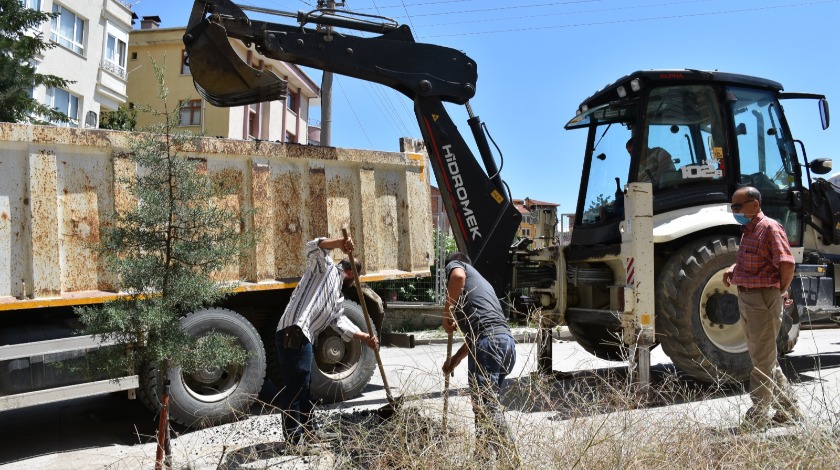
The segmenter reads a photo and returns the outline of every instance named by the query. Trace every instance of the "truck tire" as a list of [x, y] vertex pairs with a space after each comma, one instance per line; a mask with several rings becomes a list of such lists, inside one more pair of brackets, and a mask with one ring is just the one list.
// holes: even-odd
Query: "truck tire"
[[[312, 371], [310, 392], [313, 400], [320, 400], [327, 403], [337, 402], [353, 398], [361, 394], [362, 389], [369, 383], [376, 366], [375, 353], [356, 338], [346, 343], [341, 339], [340, 335], [331, 328], [327, 328], [319, 336], [314, 345], [314, 359]], [[363, 312], [360, 305], [346, 299], [343, 304], [345, 314], [357, 327], [366, 332], [367, 328]]]
[[733, 236], [720, 235], [700, 238], [676, 251], [666, 262], [658, 278], [656, 297], [656, 332], [664, 351], [678, 368], [702, 381], [713, 382], [718, 380], [731, 381], [747, 380], [752, 367], [742, 329], [739, 323], [737, 297], [734, 287], [726, 288], [723, 284], [723, 271], [735, 262], [739, 241]]
[[622, 361], [626, 359], [626, 352], [627, 348], [623, 346], [621, 338], [622, 333], [620, 329], [612, 329], [602, 325], [577, 322], [567, 322], [568, 330], [573, 336], [578, 344], [585, 350], [591, 354], [601, 359], [613, 361]]
[[[746, 340], [739, 322], [737, 295], [733, 287], [727, 288], [723, 285], [722, 278], [724, 270], [735, 262], [739, 241], [736, 237], [721, 235], [701, 238], [675, 252], [665, 264], [659, 278], [656, 296], [656, 332], [664, 351], [679, 368], [702, 381], [743, 381], [748, 379], [752, 366], [747, 350]], [[778, 351], [783, 354], [791, 351], [798, 340], [799, 322], [794, 305], [786, 309], [777, 342]]]
[[798, 340], [801, 326], [797, 305], [795, 303], [784, 309], [780, 331], [777, 341], [777, 351], [780, 356], [788, 354], [792, 352]]
[[[235, 337], [239, 345], [249, 353], [244, 365], [231, 364], [223, 369], [205, 370], [189, 374], [182, 373], [180, 366], [169, 370], [170, 386], [170, 420], [189, 427], [199, 427], [229, 422], [249, 412], [250, 406], [261, 390], [265, 374], [266, 360], [262, 342], [257, 331], [249, 321], [234, 311], [220, 308], [208, 308], [191, 313], [182, 319], [181, 324], [186, 332], [196, 338], [214, 331]], [[158, 370], [154, 365], [149, 365], [140, 376], [141, 380], [139, 394], [144, 404], [154, 411], [158, 411], [164, 384], [159, 383]]]

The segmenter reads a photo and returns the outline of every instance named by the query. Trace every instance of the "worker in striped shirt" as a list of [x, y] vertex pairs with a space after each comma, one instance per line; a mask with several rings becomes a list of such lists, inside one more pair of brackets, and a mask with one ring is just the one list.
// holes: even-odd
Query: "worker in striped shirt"
[[771, 408], [777, 409], [771, 421], [778, 423], [785, 423], [799, 419], [801, 415], [796, 406], [796, 400], [778, 362], [776, 340], [780, 330], [784, 306], [790, 304], [788, 290], [794, 275], [795, 263], [784, 228], [776, 221], [766, 216], [761, 210], [761, 194], [755, 187], [746, 186], [736, 190], [732, 197], [731, 209], [735, 218], [742, 226], [742, 235], [735, 263], [724, 271], [723, 281], [726, 286], [737, 286], [740, 320], [747, 342], [748, 352], [753, 366], [750, 376], [750, 395], [753, 405], [746, 413], [743, 424], [748, 427], [762, 428], [770, 424], [769, 412]]
[[[276, 337], [276, 346], [283, 385], [280, 395], [280, 406], [284, 413], [284, 436], [290, 444], [298, 445], [304, 437], [317, 439], [316, 433], [317, 425], [313, 419], [313, 404], [310, 399], [310, 383], [313, 358], [313, 342], [323, 330], [331, 326], [345, 342], [357, 338], [373, 350], [379, 346], [376, 336], [363, 332], [344, 315], [342, 288], [351, 285], [354, 280], [352, 266], [347, 258], [336, 265], [328, 254], [331, 250], [340, 249], [346, 254], [354, 249], [353, 239], [349, 238], [319, 238], [309, 241], [306, 245], [307, 264], [306, 269], [279, 322]], [[362, 270], [360, 264], [356, 259], [358, 273]]]

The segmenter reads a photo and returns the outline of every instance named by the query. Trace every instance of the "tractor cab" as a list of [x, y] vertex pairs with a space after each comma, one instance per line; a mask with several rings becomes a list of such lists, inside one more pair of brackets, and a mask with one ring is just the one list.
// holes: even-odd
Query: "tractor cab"
[[[682, 70], [635, 72], [615, 82], [585, 100], [565, 129], [588, 128], [583, 174], [571, 243], [575, 245], [614, 244], [620, 239], [619, 224], [624, 218], [623, 187], [628, 182], [651, 182], [654, 196], [653, 215], [726, 206], [735, 188], [740, 185], [752, 185], [762, 192], [764, 213], [784, 224], [792, 246], [802, 246], [804, 223], [802, 207], [803, 169], [780, 104], [780, 99], [789, 98], [819, 99], [824, 129], [828, 124], [828, 110], [824, 95], [784, 94], [780, 83], [759, 78], [725, 73]], [[810, 170], [818, 174], [830, 171], [830, 161], [820, 160], [812, 163]], [[719, 218], [711, 224], [730, 223], [735, 229], [735, 220]]]

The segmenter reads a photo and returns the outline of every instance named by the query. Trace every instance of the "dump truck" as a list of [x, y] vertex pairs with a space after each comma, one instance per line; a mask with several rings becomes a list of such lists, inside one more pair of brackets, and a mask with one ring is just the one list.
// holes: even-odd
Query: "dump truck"
[[[432, 254], [429, 175], [419, 144], [411, 139], [402, 140], [402, 152], [384, 152], [200, 137], [176, 150], [189, 158], [200, 160], [211, 176], [223, 178], [237, 189], [224, 203], [236, 212], [244, 229], [261, 228], [256, 244], [243, 254], [239, 263], [222, 271], [223, 282], [236, 282], [234, 292], [224, 303], [184, 316], [185, 331], [198, 336], [213, 331], [229, 334], [250, 354], [245, 364], [187, 374], [171, 374], [172, 419], [183, 424], [223, 422], [245, 413], [268, 377], [280, 385], [273, 333], [291, 293], [305, 267], [304, 242], [319, 236], [338, 236], [345, 225], [353, 228], [353, 235], [364, 269], [361, 280], [374, 281], [429, 275]], [[129, 151], [133, 133], [0, 123], [0, 145], [4, 149], [0, 167], [0, 411], [83, 396], [126, 390], [157, 411], [156, 369], [150, 365], [120, 377], [87, 378], [57, 364], [82, 360], [91, 351], [110, 346], [97, 337], [78, 335], [79, 323], [72, 307], [100, 304], [121, 296], [120, 284], [97, 253], [96, 242], [115, 214], [131, 210], [132, 199], [119, 180], [142, 170], [120, 157]], [[376, 365], [372, 352], [357, 340], [346, 342], [328, 329], [317, 338], [311, 390], [317, 398], [332, 402], [357, 396], [369, 381]], [[363, 301], [381, 327], [383, 304], [370, 289], [364, 299], [345, 299], [345, 314], [361, 328], [367, 329], [359, 301]]]
[[[807, 159], [803, 143], [792, 138], [781, 103], [787, 99], [816, 100], [824, 130], [830, 123], [825, 95], [785, 92], [780, 83], [752, 76], [690, 69], [641, 71], [623, 77], [582, 102], [565, 128], [588, 130], [580, 188], [570, 243], [534, 249], [526, 238], [512, 244], [521, 219], [497, 165], [483, 124], [468, 102], [476, 94], [477, 64], [463, 52], [442, 46], [416, 42], [409, 27], [386, 18], [329, 8], [296, 13], [235, 4], [229, 0], [195, 0], [184, 41], [197, 91], [212, 104], [230, 106], [284, 97], [284, 80], [254, 69], [235, 53], [229, 41], [240, 41], [271, 58], [380, 83], [410, 98], [457, 243], [512, 311], [535, 315], [541, 323], [540, 370], [551, 374], [551, 328], [564, 323], [584, 349], [601, 358], [629, 360], [640, 382], [648, 381], [650, 349], [659, 344], [681, 370], [701, 380], [744, 380], [751, 367], [741, 329], [735, 291], [722, 283], [723, 270], [734, 262], [740, 238], [739, 227], [728, 208], [732, 193], [740, 186], [751, 185], [762, 191], [764, 212], [784, 225], [798, 264], [791, 294], [795, 304], [787, 309], [778, 343], [781, 352], [789, 352], [797, 341], [800, 321], [836, 317], [840, 306], [840, 197], [834, 185], [815, 176], [830, 172], [830, 159]], [[442, 103], [464, 105], [480, 164]], [[284, 18], [284, 23], [252, 20], [246, 10]], [[647, 162], [648, 156], [662, 159], [656, 167]]]

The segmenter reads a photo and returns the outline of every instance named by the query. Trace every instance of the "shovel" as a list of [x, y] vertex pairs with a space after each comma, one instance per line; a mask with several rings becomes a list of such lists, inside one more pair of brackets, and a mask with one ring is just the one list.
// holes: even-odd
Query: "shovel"
[[[443, 411], [442, 424], [443, 432], [447, 431], [448, 404], [450, 380], [451, 373], [446, 373], [445, 376], [443, 399]], [[447, 347], [446, 360], [445, 364], [449, 364], [452, 355], [453, 333], [448, 333], [447, 338]]]
[[[397, 409], [402, 401], [402, 397], [394, 399], [390, 388], [387, 379], [378, 348], [373, 350], [374, 352], [385, 390], [388, 404], [378, 409], [377, 414], [382, 420], [386, 420], [390, 418], [396, 413]], [[349, 251], [348, 256], [354, 276], [354, 283], [356, 287], [360, 305], [363, 311], [367, 327], [368, 334], [373, 334], [373, 328], [371, 318], [368, 312], [362, 289], [359, 280], [359, 276], [352, 251]], [[342, 232], [345, 241], [349, 238], [348, 230], [343, 227]]]

